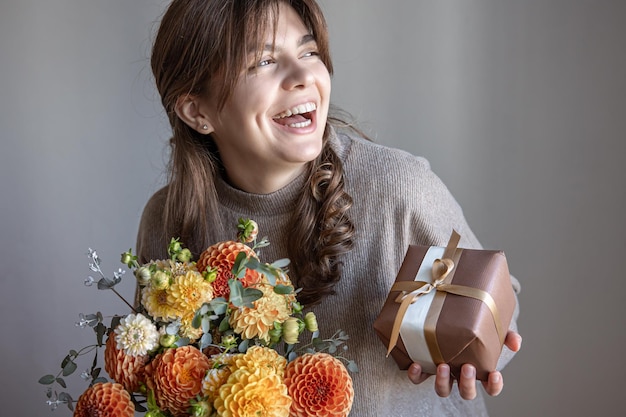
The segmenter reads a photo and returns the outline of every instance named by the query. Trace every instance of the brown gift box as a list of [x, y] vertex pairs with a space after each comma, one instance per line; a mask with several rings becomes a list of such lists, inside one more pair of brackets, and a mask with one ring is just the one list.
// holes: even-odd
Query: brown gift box
[[[461, 249], [456, 247], [461, 236], [454, 232], [441, 259], [437, 259], [430, 265], [421, 265], [431, 247], [410, 245], [395, 282], [379, 315], [374, 323], [374, 329], [386, 347], [393, 348], [390, 352], [400, 369], [405, 370], [414, 362], [419, 362], [425, 372], [434, 373], [438, 363], [449, 363], [453, 376], [458, 376], [462, 365], [469, 362], [477, 368], [477, 379], [486, 380], [489, 372], [495, 370], [516, 303], [512, 287], [506, 258], [502, 251]], [[435, 292], [425, 318], [420, 329], [411, 328], [410, 331], [422, 332], [429, 353], [429, 360], [410, 357], [402, 337], [399, 333], [399, 327], [411, 310], [404, 312], [412, 302], [418, 303], [426, 300], [425, 293]], [[421, 267], [421, 274], [428, 273], [431, 282], [416, 281], [416, 276]], [[396, 327], [397, 343], [389, 339], [394, 339], [394, 323]]]

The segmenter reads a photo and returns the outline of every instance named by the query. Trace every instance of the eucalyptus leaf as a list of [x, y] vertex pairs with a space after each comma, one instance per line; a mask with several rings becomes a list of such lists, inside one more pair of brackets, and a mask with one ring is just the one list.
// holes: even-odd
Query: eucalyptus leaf
[[290, 263], [290, 259], [286, 258], [282, 258], [275, 261], [271, 264], [272, 267], [277, 268], [283, 268], [287, 267]]
[[246, 268], [257, 270], [261, 264], [260, 264], [259, 260], [255, 257], [251, 256], [252, 257], [248, 258], [246, 265]]
[[242, 283], [238, 280], [231, 279], [228, 284], [230, 289], [230, 302], [236, 307], [242, 307], [244, 303], [243, 298], [243, 287]]
[[94, 384], [99, 383], [105, 383], [109, 381], [106, 378], [102, 377], [97, 377], [99, 378], [95, 378], [92, 383]]
[[288, 356], [288, 361], [290, 362], [296, 359], [298, 355], [297, 354], [296, 352], [291, 352]]
[[63, 367], [62, 375], [65, 376], [71, 375], [77, 368], [76, 362], [70, 361]]
[[100, 374], [101, 370], [101, 368], [92, 368], [91, 372], [91, 376], [94, 380], [98, 378]]
[[248, 349], [249, 343], [249, 339], [245, 339], [239, 344], [238, 349], [238, 351], [241, 353], [246, 353]]
[[68, 406], [69, 409], [73, 411], [73, 400], [70, 394], [66, 392], [60, 392], [58, 396], [59, 401], [61, 401], [65, 402]]
[[208, 333], [210, 330], [210, 325], [211, 323], [209, 317], [205, 316], [204, 316], [201, 321], [202, 329], [204, 333]]
[[68, 363], [72, 360], [72, 357], [71, 353], [64, 358], [61, 364], [61, 368], [64, 368], [67, 364]]
[[211, 333], [205, 333], [202, 337], [200, 341], [200, 350], [202, 350], [212, 344], [213, 338]]
[[199, 311], [197, 312], [196, 312], [193, 319], [192, 320], [192, 327], [196, 329], [199, 328], [202, 324], [203, 319], [202, 314], [204, 314]]
[[241, 278], [243, 277], [245, 273], [245, 269], [247, 261], [247, 256], [245, 252], [242, 251], [237, 254], [231, 273], [237, 278]]
[[357, 364], [353, 361], [349, 361], [347, 365], [347, 369], [352, 372], [357, 373], [359, 372], [359, 369]]
[[38, 382], [41, 384], [45, 385], [49, 385], [54, 383], [55, 381], [55, 376], [53, 375], [46, 375], [42, 377], [41, 377]]
[[276, 294], [280, 294], [284, 295], [291, 294], [294, 290], [293, 286], [280, 284], [275, 286], [274, 287], [274, 291]]
[[103, 346], [103, 338], [106, 333], [107, 329], [105, 325], [100, 322], [96, 327], [94, 330], [95, 330], [97, 337], [98, 346], [100, 347]]
[[180, 338], [174, 343], [177, 347], [181, 347], [184, 346], [189, 345], [190, 340], [188, 339], [190, 338]]
[[332, 354], [336, 353], [337, 349], [335, 345], [333, 344], [332, 344], [328, 347], [328, 351], [331, 355]]
[[111, 329], [115, 329], [120, 324], [122, 317], [118, 315], [116, 315], [111, 319], [111, 323], [110, 325]]
[[218, 329], [220, 332], [224, 332], [230, 328], [228, 317], [224, 317], [224, 318], [221, 322]]
[[243, 296], [242, 300], [244, 308], [245, 307], [252, 308], [255, 306], [252, 304], [263, 296], [263, 292], [257, 289], [251, 288], [244, 288], [243, 291]]
[[97, 284], [97, 288], [100, 290], [105, 290], [113, 288], [115, 286], [115, 282], [107, 278], [103, 278], [99, 280]]
[[221, 297], [220, 297], [213, 299], [210, 303], [210, 305], [213, 311], [216, 315], [220, 315], [225, 314], [227, 310], [228, 304], [225, 298]]
[[55, 380], [58, 384], [64, 388], [67, 388], [67, 386], [64, 379], [60, 377], [57, 377]]

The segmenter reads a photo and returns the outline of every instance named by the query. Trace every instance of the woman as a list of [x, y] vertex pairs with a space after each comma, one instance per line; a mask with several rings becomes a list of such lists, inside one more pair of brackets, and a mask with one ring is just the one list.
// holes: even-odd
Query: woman
[[[460, 208], [425, 160], [354, 137], [353, 132], [338, 132], [329, 116], [332, 67], [324, 18], [315, 0], [174, 0], [164, 15], [153, 47], [152, 66], [156, 83], [173, 130], [169, 184], [154, 195], [145, 208], [140, 227], [137, 246], [141, 261], [162, 258], [170, 237], [179, 236], [196, 255], [213, 242], [233, 238], [233, 228], [239, 217], [255, 219], [272, 244], [260, 255], [266, 260], [290, 257], [290, 276], [302, 290], [299, 300], [314, 309], [321, 323], [348, 331], [351, 337], [349, 356], [359, 364], [360, 372], [354, 375], [355, 401], [351, 416], [485, 415], [485, 406], [476, 388], [474, 367], [466, 364], [455, 389], [447, 365], [439, 365], [436, 377], [430, 378], [414, 363], [407, 374], [398, 370], [371, 327], [386, 297], [409, 244], [444, 245], [453, 227], [461, 233], [463, 247], [480, 247], [463, 216]], [[503, 366], [518, 349], [522, 338], [512, 329], [507, 336]], [[484, 385], [487, 394], [498, 395], [504, 384], [497, 370]]]

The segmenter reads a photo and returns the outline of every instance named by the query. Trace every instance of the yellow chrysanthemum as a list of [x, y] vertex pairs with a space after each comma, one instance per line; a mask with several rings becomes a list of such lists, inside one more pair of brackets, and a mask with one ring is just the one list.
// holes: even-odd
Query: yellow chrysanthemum
[[231, 315], [229, 321], [233, 329], [236, 333], [240, 334], [246, 339], [252, 339], [256, 337], [269, 344], [269, 331], [273, 326], [274, 322], [282, 323], [290, 316], [291, 312], [289, 297], [275, 293], [272, 286], [268, 284], [260, 284], [255, 287], [263, 292], [263, 296], [254, 302], [252, 308], [244, 307], [235, 310]]
[[186, 274], [175, 277], [174, 282], [167, 292], [167, 300], [169, 304], [182, 311], [186, 315], [193, 313], [201, 307], [203, 303], [211, 301], [213, 294], [211, 285], [205, 281], [201, 274], [195, 271], [188, 271]]
[[183, 317], [183, 312], [178, 307], [173, 305], [168, 302], [168, 290], [160, 290], [147, 286], [142, 291], [142, 304], [150, 316], [152, 316], [155, 320], [170, 321]]
[[244, 369], [239, 369], [231, 374], [226, 384], [222, 385], [219, 391], [219, 396], [215, 399], [214, 406], [219, 416], [228, 417], [288, 417], [291, 401], [281, 377], [275, 374], [264, 375], [258, 369], [254, 372]]
[[203, 334], [202, 327], [194, 328], [192, 322], [195, 316], [195, 312], [192, 311], [184, 315], [181, 320], [181, 325], [179, 330], [179, 334], [183, 337], [190, 339], [191, 342], [193, 342], [200, 338]]
[[246, 369], [251, 372], [253, 372], [257, 369], [259, 369], [262, 375], [276, 374], [282, 378], [288, 361], [273, 349], [259, 346], [254, 346], [249, 348], [245, 354], [235, 357], [233, 363], [233, 367], [237, 369]]

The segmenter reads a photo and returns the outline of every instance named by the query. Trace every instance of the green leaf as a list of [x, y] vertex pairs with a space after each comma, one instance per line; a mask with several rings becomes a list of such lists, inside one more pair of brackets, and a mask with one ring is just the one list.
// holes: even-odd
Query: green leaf
[[98, 281], [97, 286], [98, 290], [105, 290], [113, 288], [115, 286], [115, 282], [107, 278], [102, 278]]
[[237, 254], [231, 273], [237, 278], [240, 278], [244, 276], [245, 272], [245, 269], [247, 261], [247, 256], [245, 252], [242, 251]]
[[294, 291], [294, 287], [289, 285], [285, 285], [279, 284], [274, 287], [274, 291], [276, 294], [280, 294], [285, 295], [290, 294]]
[[120, 323], [121, 322], [122, 316], [115, 315], [111, 320], [110, 328], [113, 329], [117, 328], [117, 327]]
[[68, 363], [72, 360], [72, 358], [71, 354], [68, 354], [63, 360], [61, 364], [61, 368], [64, 368], [67, 364]]
[[67, 404], [69, 409], [72, 411], [74, 410], [73, 405], [73, 400], [70, 394], [66, 392], [60, 392], [58, 398], [61, 401], [67, 402], [65, 403]]
[[245, 353], [247, 352], [250, 340], [248, 339], [244, 339], [238, 346], [238, 351], [241, 353]]
[[199, 310], [198, 312], [196, 312], [193, 319], [192, 320], [192, 327], [196, 329], [200, 327], [202, 323], [203, 319], [202, 314]]
[[97, 342], [99, 347], [103, 346], [103, 338], [106, 333], [107, 329], [107, 327], [103, 324], [100, 321], [97, 326], [96, 326], [94, 330], [95, 330], [97, 337]]
[[97, 380], [99, 376], [101, 371], [101, 368], [92, 368], [91, 375], [92, 379]]
[[202, 329], [204, 333], [208, 333], [210, 330], [210, 325], [211, 323], [209, 317], [205, 316], [204, 316], [201, 323], [202, 325]]
[[243, 300], [243, 284], [239, 281], [234, 279], [230, 279], [228, 284], [230, 289], [230, 302], [236, 307], [242, 307], [244, 303]]
[[272, 263], [271, 266], [275, 268], [283, 268], [287, 267], [290, 263], [290, 259], [286, 258], [282, 258], [282, 259], [277, 260]]
[[221, 315], [226, 313], [228, 306], [226, 299], [222, 297], [220, 297], [213, 299], [210, 303], [210, 305], [212, 309], [216, 315]]
[[200, 350], [202, 350], [207, 347], [212, 343], [213, 339], [211, 333], [205, 333], [202, 337], [200, 341]]
[[62, 375], [65, 376], [71, 375], [77, 368], [76, 362], [70, 361], [63, 367], [63, 370]]
[[67, 386], [65, 382], [62, 378], [59, 377], [54, 380], [58, 383], [58, 384], [64, 388], [67, 388]]
[[349, 361], [347, 365], [347, 369], [351, 372], [358, 373], [359, 371], [359, 369], [355, 361]]
[[250, 269], [257, 270], [261, 264], [260, 264], [259, 260], [255, 257], [251, 256], [247, 261], [246, 266], [246, 268]]
[[99, 378], [95, 378], [92, 383], [94, 384], [101, 383], [105, 383], [109, 381], [106, 378], [102, 377], [97, 377]]
[[38, 382], [41, 384], [45, 385], [49, 385], [55, 382], [55, 376], [53, 375], [46, 375], [42, 377], [41, 377]]
[[224, 332], [230, 328], [228, 317], [224, 317], [224, 318], [221, 322], [218, 329], [220, 332]]

